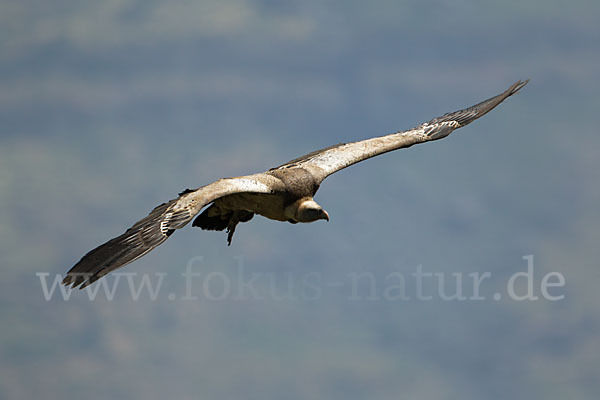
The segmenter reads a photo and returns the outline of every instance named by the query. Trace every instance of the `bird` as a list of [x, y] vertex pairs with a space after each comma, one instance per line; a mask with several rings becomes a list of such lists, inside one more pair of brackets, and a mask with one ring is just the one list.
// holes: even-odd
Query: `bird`
[[227, 231], [227, 244], [230, 245], [237, 225], [249, 221], [257, 214], [272, 220], [295, 223], [307, 223], [323, 220], [329, 221], [329, 214], [313, 199], [324, 179], [330, 175], [354, 164], [388, 152], [444, 138], [457, 129], [465, 126], [484, 115], [524, 87], [530, 80], [519, 80], [502, 93], [470, 107], [440, 116], [411, 129], [386, 135], [349, 143], [341, 143], [312, 152], [262, 173], [221, 179], [196, 189], [187, 189], [179, 193], [178, 197], [155, 207], [147, 216], [137, 222], [122, 234], [88, 252], [67, 273], [62, 283], [69, 287], [83, 289], [109, 273], [142, 257], [164, 242], [177, 230], [182, 228], [192, 221], [192, 226], [206, 230]]

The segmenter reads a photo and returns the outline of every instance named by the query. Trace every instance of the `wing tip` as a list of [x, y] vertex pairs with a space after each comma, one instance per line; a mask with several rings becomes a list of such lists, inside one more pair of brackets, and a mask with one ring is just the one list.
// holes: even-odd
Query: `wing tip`
[[523, 80], [525, 81], [519, 80], [514, 83], [507, 89], [503, 92], [497, 95], [472, 106], [458, 111], [447, 113], [440, 117], [435, 118], [427, 123], [425, 125], [440, 123], [442, 122], [455, 121], [459, 123], [459, 127], [463, 127], [478, 119], [496, 107], [509, 97], [519, 92], [524, 86], [528, 84], [529, 79]]
[[530, 79], [527, 79], [523, 81], [519, 80], [512, 84], [505, 92], [507, 94], [506, 98], [507, 97], [517, 93], [525, 86], [529, 83]]
[[66, 286], [72, 289], [77, 289], [81, 290], [92, 284], [102, 277], [107, 274], [104, 269], [97, 272], [76, 272], [71, 269], [64, 278], [61, 283]]
[[[109, 273], [130, 263], [145, 255], [165, 241], [177, 229], [184, 226], [190, 220], [185, 212], [170, 212], [170, 207], [179, 200], [175, 199], [155, 207], [146, 217], [137, 222], [123, 234], [107, 241], [85, 254], [67, 273], [63, 280], [62, 284], [73, 289], [75, 288], [84, 289]], [[176, 226], [168, 225], [175, 222]]]

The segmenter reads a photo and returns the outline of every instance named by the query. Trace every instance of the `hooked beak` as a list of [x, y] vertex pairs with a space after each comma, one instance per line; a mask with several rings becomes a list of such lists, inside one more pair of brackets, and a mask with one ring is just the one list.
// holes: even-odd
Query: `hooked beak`
[[324, 219], [325, 219], [329, 222], [330, 221], [329, 214], [324, 210], [323, 209]]

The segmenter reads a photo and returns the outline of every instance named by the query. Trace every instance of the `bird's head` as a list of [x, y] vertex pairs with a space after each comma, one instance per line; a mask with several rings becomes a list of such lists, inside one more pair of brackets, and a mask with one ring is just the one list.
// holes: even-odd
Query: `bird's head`
[[296, 211], [295, 220], [298, 222], [302, 222], [306, 223], [316, 221], [322, 219], [329, 221], [329, 216], [327, 212], [317, 203], [313, 199], [309, 199], [301, 202], [298, 206]]

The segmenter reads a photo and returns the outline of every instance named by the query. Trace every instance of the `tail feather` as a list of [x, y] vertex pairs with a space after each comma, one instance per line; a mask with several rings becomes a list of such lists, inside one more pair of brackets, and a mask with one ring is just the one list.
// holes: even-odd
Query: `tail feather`
[[195, 218], [192, 224], [193, 227], [199, 227], [203, 230], [213, 230], [220, 231], [224, 230], [227, 226], [232, 213], [226, 214], [222, 214], [218, 213], [215, 206], [211, 204], [211, 206], [207, 208]]

